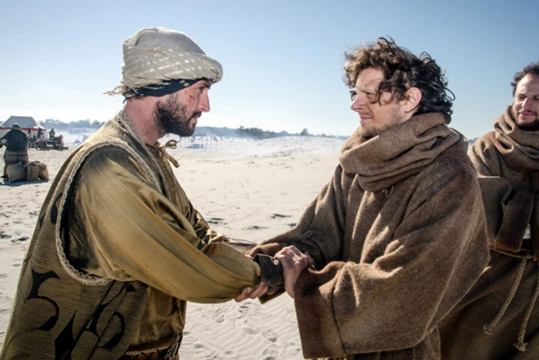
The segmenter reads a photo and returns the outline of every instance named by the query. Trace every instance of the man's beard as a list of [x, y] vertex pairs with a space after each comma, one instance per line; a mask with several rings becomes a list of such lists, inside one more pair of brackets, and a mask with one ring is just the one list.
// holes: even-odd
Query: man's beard
[[539, 129], [539, 119], [536, 118], [536, 120], [532, 122], [528, 123], [520, 124], [521, 125], [516, 124], [520, 127], [519, 128], [525, 131], [538, 131]]
[[387, 123], [382, 126], [383, 127], [378, 128], [370, 127], [372, 128], [367, 128], [360, 125], [359, 130], [359, 135], [365, 139], [366, 140], [368, 140], [380, 135], [385, 132], [404, 121], [397, 120], [396, 115], [393, 115], [391, 123]]
[[186, 106], [179, 103], [177, 97], [173, 95], [166, 100], [166, 102], [158, 102], [155, 107], [154, 114], [155, 123], [158, 128], [159, 133], [163, 135], [168, 134], [175, 134], [183, 137], [187, 137], [193, 135], [196, 126], [190, 126], [191, 119], [194, 117], [199, 117], [202, 113], [195, 111], [191, 113]]
[[359, 128], [359, 135], [366, 140], [368, 140], [377, 136], [387, 130], [386, 128], [382, 129], [367, 129], [361, 126]]

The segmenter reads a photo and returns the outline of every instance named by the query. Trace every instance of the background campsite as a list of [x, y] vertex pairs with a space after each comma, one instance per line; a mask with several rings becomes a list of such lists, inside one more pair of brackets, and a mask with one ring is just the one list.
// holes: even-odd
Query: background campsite
[[13, 124], [19, 124], [22, 131], [26, 133], [29, 138], [36, 137], [37, 139], [39, 130], [40, 128], [44, 134], [46, 130], [46, 128], [40, 125], [33, 117], [29, 116], [11, 116], [1, 124], [0, 127], [0, 138], [2, 137], [12, 128]]

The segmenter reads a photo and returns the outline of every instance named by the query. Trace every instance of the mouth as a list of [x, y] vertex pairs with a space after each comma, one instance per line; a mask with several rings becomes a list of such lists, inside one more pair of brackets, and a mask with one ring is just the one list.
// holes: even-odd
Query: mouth
[[364, 122], [372, 120], [372, 117], [370, 115], [364, 114], [359, 114], [360, 120], [360, 122]]
[[191, 116], [190, 121], [191, 122], [195, 125], [197, 124], [199, 118], [201, 117], [202, 113], [200, 112], [196, 112]]
[[525, 117], [529, 117], [532, 116], [537, 117], [537, 112], [529, 111], [521, 111], [520, 113], [519, 111], [519, 116]]

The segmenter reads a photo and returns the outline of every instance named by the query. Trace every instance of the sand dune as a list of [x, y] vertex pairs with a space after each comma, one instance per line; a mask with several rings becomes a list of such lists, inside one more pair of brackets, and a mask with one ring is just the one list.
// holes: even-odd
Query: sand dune
[[[343, 139], [307, 137], [284, 137], [259, 141], [248, 139], [203, 139], [204, 148], [193, 149], [186, 147], [193, 144], [190, 139], [184, 139], [177, 148], [168, 152], [179, 159], [180, 167], [174, 172], [195, 206], [215, 229], [231, 237], [245, 239], [257, 242], [289, 229], [297, 222], [304, 208], [330, 178], [336, 165]], [[284, 295], [264, 305], [255, 300], [248, 300], [241, 303], [231, 302], [213, 305], [189, 303], [185, 335], [180, 351], [181, 359], [303, 359], [292, 299]], [[49, 182], [25, 182], [0, 185], [0, 345], [3, 340], [17, 283], [21, 263], [32, 235], [41, 205], [59, 168], [71, 151], [41, 151], [29, 149], [30, 161], [38, 160], [46, 164], [51, 178]]]

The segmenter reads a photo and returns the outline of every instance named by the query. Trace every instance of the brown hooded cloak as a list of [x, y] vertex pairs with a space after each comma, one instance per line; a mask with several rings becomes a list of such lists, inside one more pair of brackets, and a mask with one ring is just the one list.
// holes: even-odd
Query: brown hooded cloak
[[293, 245], [310, 254], [315, 260], [317, 270], [307, 270], [299, 277], [295, 290], [295, 304], [304, 357], [309, 358], [325, 357], [353, 359], [436, 359], [440, 357], [438, 325], [471, 287], [487, 263], [488, 253], [485, 237], [485, 218], [475, 171], [466, 155], [467, 143], [459, 134], [449, 129], [442, 114], [425, 114], [416, 116], [367, 141], [356, 132], [348, 139], [341, 152], [339, 164], [331, 180], [308, 207], [297, 226], [288, 232], [266, 241], [252, 251], [274, 254], [283, 247]]
[[521, 130], [515, 122], [509, 105], [505, 112], [495, 120], [494, 130], [476, 141], [470, 150], [470, 157], [478, 173], [488, 222], [488, 240], [491, 251], [491, 260], [477, 283], [456, 310], [445, 322], [442, 328], [442, 347], [444, 358], [451, 359], [539, 359], [539, 306], [536, 301], [539, 294], [539, 269], [536, 261], [539, 250], [539, 133]]

